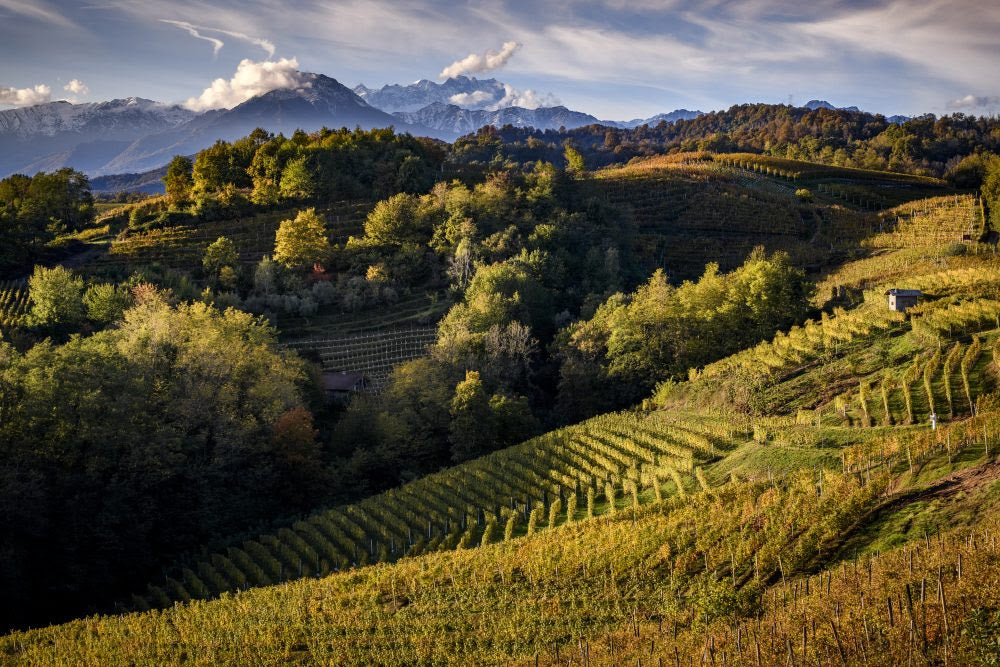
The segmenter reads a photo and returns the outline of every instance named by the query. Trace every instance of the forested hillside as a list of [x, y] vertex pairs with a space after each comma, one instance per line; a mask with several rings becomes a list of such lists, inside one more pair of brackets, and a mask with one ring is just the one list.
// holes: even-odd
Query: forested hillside
[[[857, 582], [834, 574], [858, 553], [910, 548], [942, 526], [941, 549], [919, 552], [915, 572], [941, 567], [940, 594], [970, 601], [928, 621], [913, 649], [923, 655], [972, 656], [990, 625], [988, 594], [945, 571], [961, 552], [973, 577], [988, 577], [985, 514], [993, 501], [1000, 276], [995, 258], [1000, 198], [1000, 162], [989, 150], [991, 121], [960, 117], [894, 126], [849, 112], [744, 106], [709, 118], [606, 135], [484, 132], [450, 146], [382, 130], [253, 135], [174, 160], [164, 174], [165, 196], [95, 203], [85, 178], [69, 170], [0, 182], [0, 233], [9, 241], [0, 286], [0, 505], [4, 507], [3, 621], [11, 629], [65, 621], [92, 613], [141, 612], [11, 635], [0, 641], [0, 661], [45, 663], [54, 644], [81, 663], [172, 661], [234, 662], [245, 631], [261, 633], [259, 661], [426, 662], [589, 661], [751, 655], [830, 661], [902, 647], [903, 606], [858, 626], [845, 619], [808, 628], [786, 596], [818, 610], [829, 601], [811, 597], [821, 580], [845, 608]], [[920, 303], [905, 314], [889, 311], [883, 292], [893, 287], [923, 290]], [[904, 160], [884, 150], [894, 132], [923, 138]], [[365, 377], [362, 391], [332, 390], [327, 383], [353, 372]], [[842, 147], [846, 158], [805, 151], [811, 137]], [[871, 560], [879, 575], [899, 553]], [[787, 120], [791, 139], [773, 142]]]
[[475, 135], [459, 139], [455, 144], [456, 158], [469, 163], [488, 163], [496, 151], [515, 161], [554, 160], [568, 141], [585, 155], [589, 167], [595, 168], [661, 153], [679, 151], [747, 152], [816, 162], [827, 165], [920, 174], [941, 177], [954, 173], [959, 162], [969, 154], [998, 150], [997, 118], [956, 115], [937, 117], [930, 115], [914, 118], [900, 124], [888, 121], [884, 116], [857, 111], [761, 104], [743, 104], [692, 119], [622, 130], [595, 125], [564, 131], [536, 131], [530, 128], [483, 128]]

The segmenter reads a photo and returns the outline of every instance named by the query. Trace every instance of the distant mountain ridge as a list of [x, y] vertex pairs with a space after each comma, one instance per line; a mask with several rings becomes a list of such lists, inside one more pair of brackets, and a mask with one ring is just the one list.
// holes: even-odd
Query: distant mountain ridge
[[402, 113], [416, 112], [430, 105], [437, 104], [453, 104], [468, 109], [485, 109], [496, 108], [504, 102], [511, 88], [493, 78], [481, 80], [460, 75], [438, 83], [425, 79], [407, 85], [389, 84], [377, 89], [372, 89], [360, 84], [353, 89], [356, 94], [370, 105], [389, 113]]
[[15, 171], [33, 172], [60, 168], [67, 164], [92, 173], [139, 138], [178, 127], [196, 118], [199, 114], [176, 105], [169, 105], [141, 98], [131, 97], [96, 103], [74, 104], [63, 101], [0, 111], [0, 176]]
[[521, 107], [506, 107], [495, 110], [479, 110], [463, 108], [457, 105], [437, 102], [429, 105], [415, 112], [395, 112], [394, 116], [410, 124], [422, 125], [453, 134], [455, 138], [462, 135], [472, 133], [485, 126], [490, 125], [497, 127], [512, 125], [516, 127], [533, 127], [540, 130], [565, 128], [569, 129], [594, 124], [602, 124], [599, 120], [591, 115], [570, 110], [562, 106], [529, 109]]
[[[685, 109], [624, 121], [605, 120], [559, 105], [525, 107], [525, 96], [509, 85], [494, 79], [457, 76], [439, 83], [425, 79], [406, 85], [386, 85], [377, 89], [359, 85], [352, 90], [329, 76], [301, 72], [298, 87], [265, 92], [232, 108], [197, 112], [182, 107], [134, 97], [95, 103], [75, 104], [63, 101], [0, 111], [0, 178], [15, 172], [32, 173], [71, 166], [93, 177], [144, 172], [163, 166], [176, 154], [191, 155], [221, 139], [231, 142], [258, 127], [288, 135], [298, 129], [313, 131], [325, 127], [394, 128], [398, 131], [450, 141], [486, 126], [557, 130], [599, 125], [625, 130], [696, 118], [704, 112]], [[804, 107], [811, 109], [838, 109], [825, 100], [810, 100]], [[888, 122], [901, 123], [910, 118], [892, 115]], [[846, 107], [843, 111], [858, 112], [858, 107]]]
[[394, 126], [398, 131], [440, 138], [451, 138], [431, 128], [409, 124], [368, 104], [347, 87], [326, 75], [302, 73], [302, 85], [294, 89], [278, 89], [256, 96], [232, 108], [197, 113], [183, 108], [135, 98], [104, 103], [82, 105], [60, 102], [0, 112], [0, 176], [19, 171], [31, 173], [71, 166], [94, 176], [143, 171], [161, 166], [178, 154], [193, 154], [220, 139], [230, 141], [244, 136], [259, 126], [275, 133], [290, 134], [296, 130], [314, 131], [324, 127], [361, 127], [365, 129]]
[[692, 111], [685, 109], [680, 109], [667, 113], [661, 113], [645, 119], [636, 119], [618, 122], [614, 121], [602, 121], [602, 124], [606, 124], [623, 129], [632, 129], [644, 125], [655, 126], [662, 122], [672, 123], [678, 120], [691, 120], [705, 114], [705, 112], [699, 111]]
[[[825, 109], [846, 111], [851, 112], [862, 112], [860, 108], [856, 106], [842, 107], [836, 107], [827, 101], [823, 100], [811, 100], [802, 106], [811, 110], [816, 110], [821, 108]], [[914, 117], [902, 115], [893, 115], [886, 118], [887, 122], [895, 124], [901, 124], [912, 119]]]

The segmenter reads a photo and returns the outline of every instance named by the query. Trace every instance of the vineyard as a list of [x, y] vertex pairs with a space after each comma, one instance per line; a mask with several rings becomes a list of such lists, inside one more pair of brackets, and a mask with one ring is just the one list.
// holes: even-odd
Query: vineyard
[[[786, 250], [798, 264], [822, 264], [832, 252], [864, 245], [870, 248], [892, 248], [978, 240], [984, 231], [981, 205], [970, 195], [940, 195], [945, 186], [939, 180], [900, 174], [843, 168], [748, 154], [689, 153], [636, 160], [626, 166], [599, 170], [586, 183], [587, 192], [629, 212], [636, 227], [636, 253], [648, 267], [665, 266], [673, 277], [686, 278], [698, 275], [706, 262], [717, 261], [724, 270], [737, 266], [755, 245], [764, 245], [767, 250]], [[812, 188], [817, 201], [801, 200], [795, 192], [804, 185]]]
[[939, 179], [896, 172], [881, 171], [835, 166], [750, 153], [712, 154], [712, 159], [726, 165], [794, 181], [843, 180], [851, 181], [891, 183], [926, 186], [943, 186], [944, 182]]
[[364, 373], [367, 382], [366, 388], [377, 393], [385, 385], [394, 366], [405, 361], [424, 356], [437, 337], [437, 327], [427, 326], [418, 328], [375, 330], [369, 333], [333, 338], [296, 340], [283, 343], [286, 348], [308, 353], [317, 357], [323, 369], [331, 371], [355, 371]]
[[[124, 232], [111, 243], [107, 253], [89, 263], [88, 268], [97, 269], [118, 267], [131, 268], [154, 263], [167, 267], [190, 270], [200, 267], [205, 248], [223, 235], [233, 241], [242, 263], [251, 265], [273, 251], [275, 233], [281, 221], [294, 216], [294, 212], [285, 210], [259, 214], [248, 218], [202, 223], [197, 226], [178, 226], [139, 232]], [[319, 211], [326, 219], [331, 242], [343, 244], [349, 236], [359, 234], [371, 205], [365, 202], [342, 202]]]
[[913, 246], [978, 241], [985, 231], [985, 218], [980, 200], [971, 195], [951, 195], [914, 201], [885, 211], [879, 215], [880, 232], [865, 240], [864, 245], [877, 248]]
[[984, 293], [994, 295], [1000, 286], [1000, 274], [991, 263], [909, 276], [906, 286], [924, 291], [924, 302], [904, 314], [887, 309], [883, 292], [890, 285], [873, 278], [861, 304], [849, 310], [838, 307], [755, 346], [693, 372], [687, 386], [665, 388], [658, 398], [666, 404], [693, 405], [719, 401], [749, 381], [760, 388], [756, 398], [767, 412], [809, 415], [808, 420], [832, 426], [884, 426], [927, 423], [932, 412], [945, 419], [971, 414], [976, 395], [989, 385], [988, 350], [1000, 325], [1000, 304], [993, 298], [969, 298]]
[[444, 294], [423, 292], [403, 296], [394, 303], [347, 313], [319, 313], [308, 318], [280, 315], [276, 319], [283, 336], [289, 340], [297, 340], [302, 338], [319, 339], [353, 337], [397, 329], [424, 329], [436, 324], [449, 308], [452, 302]]
[[[935, 179], [822, 165], [749, 154], [685, 153], [635, 161], [575, 180], [577, 188], [625, 210], [636, 227], [636, 251], [649, 266], [665, 266], [672, 279], [697, 276], [709, 260], [731, 269], [756, 245], [787, 252], [819, 280], [811, 318], [750, 348], [667, 381], [633, 410], [600, 415], [354, 502], [271, 523], [267, 534], [224, 535], [170, 566], [111, 615], [0, 636], [0, 664], [252, 664], [717, 665], [933, 665], [1000, 664], [1000, 543], [1000, 268], [979, 199], [948, 191]], [[452, 304], [447, 294], [413, 291], [358, 312], [276, 317], [282, 344], [330, 371], [361, 371], [379, 393], [395, 365], [425, 355], [436, 339], [436, 323]], [[182, 269], [200, 265], [203, 248], [222, 234], [234, 240], [244, 263], [270, 251], [282, 212], [190, 228], [176, 227], [119, 237], [95, 268], [157, 262]], [[369, 206], [351, 201], [325, 211], [334, 241], [359, 231]], [[21, 283], [1, 283], [0, 328], [16, 326], [28, 311], [27, 287]], [[922, 290], [919, 303], [904, 313], [888, 310], [885, 291], [893, 287]]]
[[725, 271], [739, 265], [755, 245], [763, 245], [769, 250], [784, 249], [805, 260], [815, 259], [817, 252], [808, 241], [817, 233], [817, 217], [809, 210], [800, 208], [785, 192], [747, 186], [740, 175], [715, 163], [704, 161], [688, 162], [653, 158], [621, 168], [602, 170], [586, 183], [589, 193], [629, 212], [636, 226], [636, 251], [642, 262], [650, 267], [665, 266], [673, 277], [688, 278], [700, 275], [707, 261], [717, 261]]
[[29, 309], [30, 303], [27, 286], [24, 281], [6, 281], [0, 283], [0, 329], [17, 327], [22, 324]]
[[683, 496], [708, 486], [702, 467], [749, 438], [749, 432], [727, 420], [707, 416], [623, 413], [603, 416], [568, 429], [552, 432], [523, 444], [431, 476], [352, 505], [316, 514], [276, 533], [251, 540], [179, 570], [163, 584], [151, 587], [144, 599], [135, 599], [136, 606], [167, 606], [174, 600], [211, 597], [230, 590], [276, 583], [304, 576], [321, 576], [350, 567], [503, 540], [600, 514], [610, 514], [676, 494]]
[[[500, 508], [507, 522], [486, 518], [481, 538], [459, 525], [436, 553], [317, 578], [312, 577], [144, 613], [81, 620], [51, 628], [14, 634], [0, 641], [0, 654], [21, 664], [44, 664], [54, 655], [84, 664], [194, 661], [199, 663], [484, 664], [604, 665], [609, 664], [897, 664], [910, 654], [916, 662], [971, 664], [990, 647], [992, 617], [982, 615], [997, 604], [995, 581], [998, 521], [987, 512], [969, 526], [923, 532], [911, 542], [885, 552], [842, 553], [845, 545], [863, 546], [855, 527], [858, 517], [884, 517], [883, 522], [932, 494], [988, 502], [983, 493], [997, 473], [978, 432], [1000, 425], [996, 412], [981, 417], [965, 458], [941, 483], [893, 489], [884, 465], [862, 473], [805, 470], [758, 481], [733, 480], [713, 487], [685, 480], [685, 491], [638, 504], [627, 497], [599, 511], [589, 497], [567, 517], [553, 496], [548, 511]], [[301, 539], [265, 540], [266, 550], [251, 546], [212, 558], [214, 572], [238, 579], [237, 570], [246, 566], [260, 582], [281, 576], [291, 558], [311, 545], [304, 535], [332, 528], [299, 526]], [[210, 592], [212, 569], [203, 564], [170, 588], [174, 593]], [[361, 511], [341, 523], [345, 541], [363, 530]], [[410, 531], [408, 514], [381, 514], [378, 521]], [[425, 507], [440, 505], [445, 487], [437, 494], [420, 498]], [[511, 525], [532, 527], [514, 532]]]

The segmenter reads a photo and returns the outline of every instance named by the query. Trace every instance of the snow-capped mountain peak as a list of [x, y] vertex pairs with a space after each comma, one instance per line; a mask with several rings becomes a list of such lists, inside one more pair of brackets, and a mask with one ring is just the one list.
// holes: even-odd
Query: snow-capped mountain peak
[[56, 101], [43, 104], [0, 111], [0, 135], [14, 135], [21, 139], [28, 139], [35, 136], [53, 136], [60, 132], [85, 132], [90, 128], [112, 129], [113, 125], [121, 125], [119, 129], [127, 131], [131, 127], [147, 129], [174, 127], [195, 117], [195, 113], [182, 107], [136, 97], [129, 97], [107, 101], [75, 104], [65, 101]]

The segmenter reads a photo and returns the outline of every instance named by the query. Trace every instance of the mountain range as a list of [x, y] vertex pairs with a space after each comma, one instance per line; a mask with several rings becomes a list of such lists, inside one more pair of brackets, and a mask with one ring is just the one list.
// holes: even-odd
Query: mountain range
[[438, 83], [424, 79], [409, 85], [390, 84], [378, 89], [372, 89], [361, 84], [352, 89], [356, 94], [369, 104], [388, 113], [405, 112], [415, 112], [433, 104], [452, 104], [468, 109], [495, 109], [505, 105], [505, 101], [511, 100], [515, 91], [512, 87], [491, 78], [482, 80], [462, 75]]
[[187, 108], [134, 97], [98, 103], [75, 104], [62, 101], [0, 111], [0, 177], [17, 172], [32, 173], [70, 166], [95, 177], [152, 170], [162, 166], [177, 154], [191, 155], [220, 139], [229, 141], [244, 136], [256, 127], [289, 134], [298, 129], [313, 131], [323, 127], [395, 127], [398, 131], [450, 141], [487, 125], [533, 127], [542, 130], [571, 129], [595, 123], [628, 129], [642, 124], [696, 117], [701, 113], [683, 110], [632, 121], [603, 121], [591, 115], [558, 106], [523, 107], [512, 103], [525, 100], [512, 86], [493, 79], [458, 76], [439, 83], [424, 79], [409, 85], [387, 85], [377, 90], [360, 85], [351, 90], [332, 78], [319, 74], [302, 73], [296, 88], [273, 90], [250, 99], [230, 109], [217, 109], [198, 113]]
[[[488, 125], [526, 127], [544, 130], [572, 129], [594, 124], [624, 129], [694, 118], [704, 112], [684, 109], [626, 121], [606, 120], [556, 104], [549, 106], [517, 105], [539, 100], [532, 92], [522, 93], [499, 80], [460, 76], [438, 83], [424, 79], [408, 85], [392, 84], [377, 89], [359, 85], [352, 89], [323, 74], [301, 73], [295, 88], [273, 90], [254, 97], [230, 109], [195, 112], [184, 107], [133, 97], [97, 103], [75, 104], [63, 101], [0, 111], [0, 177], [18, 172], [31, 174], [71, 166], [93, 177], [151, 171], [165, 165], [175, 154], [191, 155], [219, 140], [232, 141], [259, 127], [288, 135], [298, 129], [314, 131], [323, 127], [395, 127], [397, 131], [449, 141]], [[806, 108], [838, 108], [823, 100], [810, 100]], [[908, 118], [894, 115], [889, 122], [904, 122]]]

